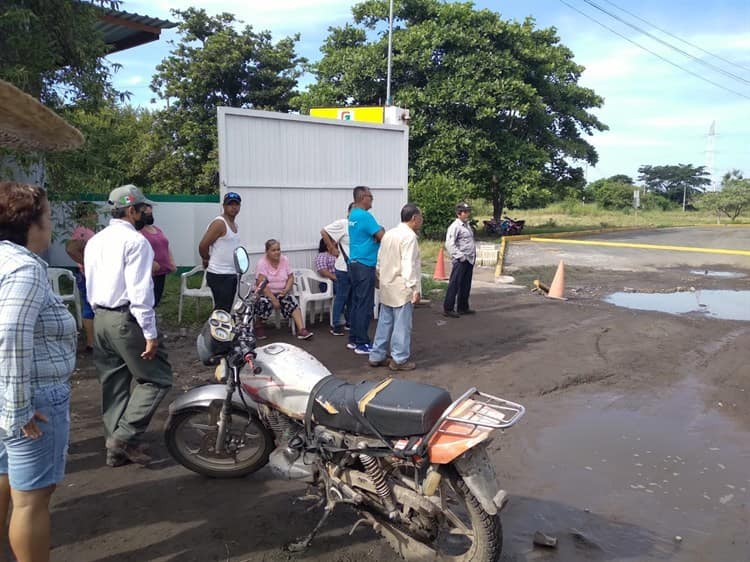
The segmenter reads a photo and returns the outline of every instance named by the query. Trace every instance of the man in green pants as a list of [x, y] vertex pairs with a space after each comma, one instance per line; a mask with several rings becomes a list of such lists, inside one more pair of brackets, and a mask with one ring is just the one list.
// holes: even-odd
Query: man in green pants
[[88, 298], [95, 311], [95, 360], [102, 389], [102, 409], [107, 451], [107, 465], [115, 467], [129, 462], [148, 464], [151, 458], [145, 451], [141, 440], [155, 411], [172, 385], [172, 370], [165, 351], [159, 343], [154, 310], [152, 271], [154, 253], [147, 239], [138, 232], [145, 225], [144, 206], [153, 204], [132, 184], [113, 189], [107, 201], [112, 215], [109, 226], [91, 238], [85, 248], [84, 261]]

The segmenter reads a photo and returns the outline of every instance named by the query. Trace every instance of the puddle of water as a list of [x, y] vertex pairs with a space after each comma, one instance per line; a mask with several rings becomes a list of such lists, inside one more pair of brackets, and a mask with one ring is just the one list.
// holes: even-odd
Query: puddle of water
[[523, 452], [528, 459], [522, 480], [515, 483], [514, 498], [505, 517], [515, 553], [529, 553], [529, 537], [538, 529], [559, 537], [560, 547], [549, 559], [558, 562], [586, 560], [673, 560], [703, 562], [710, 560], [747, 560], [747, 506], [750, 501], [750, 435], [716, 409], [706, 409], [697, 384], [689, 381], [668, 391], [668, 396], [649, 395], [636, 399], [605, 395], [563, 398], [548, 404], [561, 413], [553, 425], [542, 430]]
[[691, 292], [659, 293], [638, 293], [620, 292], [609, 295], [604, 300], [617, 306], [634, 309], [658, 311], [673, 314], [702, 313], [715, 318], [750, 321], [750, 291], [712, 290], [702, 290]]
[[[750, 497], [750, 473], [746, 470], [750, 459], [750, 436], [716, 410], [706, 410], [695, 384], [684, 384], [663, 396], [645, 396], [639, 402], [610, 395], [559, 400], [560, 416], [554, 426], [546, 428], [526, 451], [529, 470], [524, 474], [522, 496], [515, 505], [511, 504], [513, 545], [520, 553], [528, 543], [527, 535], [538, 529], [560, 537], [560, 550], [548, 560], [578, 561], [586, 549], [585, 560], [668, 560], [693, 561], [747, 559], [746, 527]], [[585, 536], [586, 544], [581, 544], [578, 530]]]
[[728, 279], [744, 278], [746, 276], [742, 273], [736, 272], [719, 271], [705, 270], [691, 270], [690, 273], [696, 275]]

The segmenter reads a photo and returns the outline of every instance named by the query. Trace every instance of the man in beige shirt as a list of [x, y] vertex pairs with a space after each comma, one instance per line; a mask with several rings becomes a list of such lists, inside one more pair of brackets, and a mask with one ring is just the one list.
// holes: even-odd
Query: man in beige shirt
[[[413, 308], [421, 299], [421, 271], [420, 252], [416, 233], [421, 227], [423, 220], [421, 210], [415, 205], [409, 202], [401, 210], [401, 224], [383, 234], [377, 260], [377, 271], [379, 279], [380, 307], [377, 328], [369, 358], [369, 364], [374, 367], [387, 365], [392, 371], [411, 370], [416, 369], [416, 363], [409, 361]], [[390, 342], [391, 359], [387, 360], [387, 353]]]

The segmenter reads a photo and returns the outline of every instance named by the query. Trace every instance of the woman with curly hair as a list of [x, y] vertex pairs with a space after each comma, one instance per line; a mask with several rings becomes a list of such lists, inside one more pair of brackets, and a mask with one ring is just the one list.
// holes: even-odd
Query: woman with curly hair
[[47, 278], [47, 264], [38, 256], [50, 246], [52, 228], [49, 203], [43, 188], [12, 182], [0, 182], [0, 525], [5, 530], [5, 518], [12, 499], [12, 509], [8, 534], [11, 547], [19, 562], [48, 560], [50, 541], [49, 501], [56, 486], [64, 476], [70, 424], [69, 410], [70, 392], [69, 379], [75, 365], [76, 345], [76, 322], [61, 299], [53, 293]]

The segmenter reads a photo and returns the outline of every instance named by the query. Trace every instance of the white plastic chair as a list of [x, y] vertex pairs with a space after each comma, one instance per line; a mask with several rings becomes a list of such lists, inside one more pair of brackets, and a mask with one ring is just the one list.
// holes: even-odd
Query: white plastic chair
[[[330, 315], [333, 303], [333, 281], [319, 275], [311, 269], [294, 269], [293, 273], [295, 280], [295, 295], [298, 299], [303, 325], [307, 326], [307, 314], [311, 313], [314, 321], [317, 314], [324, 318], [327, 312]], [[318, 285], [320, 283], [326, 283], [326, 290], [321, 292]]]
[[[210, 298], [213, 307], [213, 297], [211, 289], [207, 286], [206, 273], [200, 264], [187, 272], [181, 274], [180, 291], [178, 311], [178, 323], [181, 323], [182, 315], [183, 301], [184, 297], [194, 297], [196, 300], [196, 317], [198, 313], [198, 308], [199, 298]], [[189, 288], [186, 283], [190, 277], [202, 272], [203, 276], [200, 288]]]
[[[77, 318], [77, 325], [79, 329], [82, 327], [82, 314], [80, 297], [74, 274], [69, 270], [61, 268], [53, 268], [51, 267], [47, 269], [48, 279], [54, 293], [58, 295], [64, 303], [74, 302]], [[60, 278], [66, 278], [72, 283], [72, 293], [62, 293], [60, 286]]]

